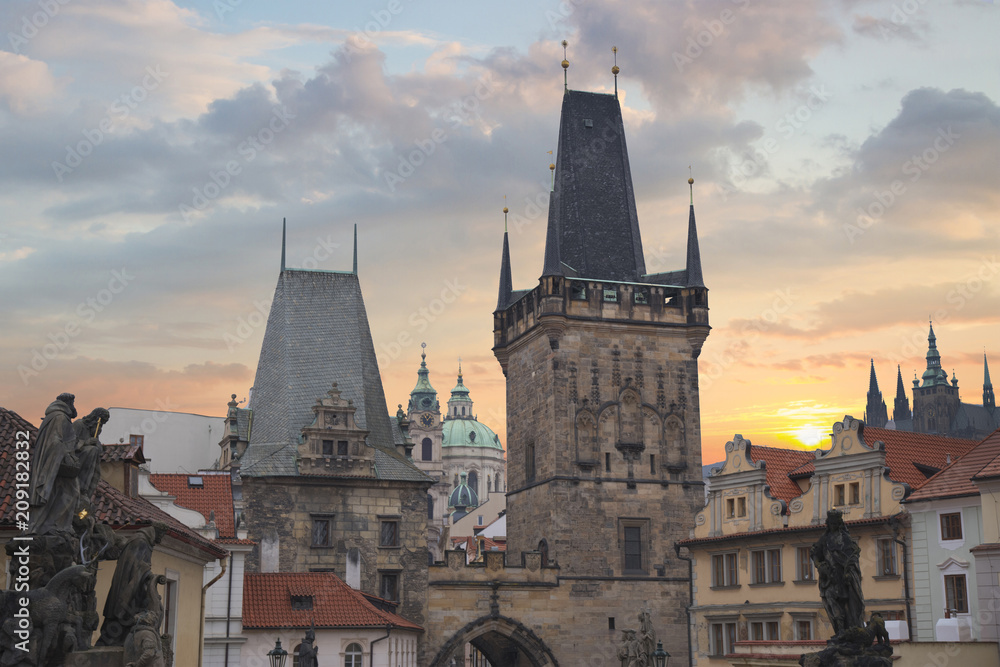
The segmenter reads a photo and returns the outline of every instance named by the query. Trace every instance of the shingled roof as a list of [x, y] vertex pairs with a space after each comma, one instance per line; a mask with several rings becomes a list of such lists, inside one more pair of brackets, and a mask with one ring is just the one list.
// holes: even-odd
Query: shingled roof
[[[194, 475], [186, 473], [166, 474], [149, 474], [150, 483], [158, 490], [176, 498], [175, 505], [200, 512], [207, 523], [213, 512], [220, 539], [236, 538], [234, 517], [231, 475], [227, 472], [215, 472], [203, 471]], [[193, 477], [200, 480], [200, 485], [190, 483]]]
[[[188, 543], [209, 555], [211, 560], [224, 557], [228, 552], [205, 538], [141, 497], [131, 497], [102, 480], [98, 484], [93, 500], [93, 508], [98, 520], [117, 529], [146, 526], [158, 521], [168, 525], [168, 535], [182, 542]], [[18, 431], [28, 431], [29, 455], [34, 453], [38, 429], [15, 412], [0, 407], [0, 529], [15, 530], [15, 519], [12, 507], [15, 469], [13, 462]]]
[[991, 467], [1000, 455], [1000, 431], [999, 429], [949, 466], [933, 476], [918, 490], [912, 493], [905, 502], [917, 502], [926, 500], [979, 495], [979, 489], [972, 479], [985, 473], [991, 477]]
[[[385, 628], [388, 624], [395, 628], [422, 631], [421, 627], [396, 614], [380, 609], [374, 605], [360, 592], [352, 588], [332, 573], [282, 573], [248, 573], [244, 575], [242, 624], [245, 629], [288, 628], [307, 628], [315, 621], [315, 628]], [[292, 596], [311, 597], [311, 609], [292, 609]]]
[[755, 445], [750, 444], [747, 458], [754, 462], [763, 461], [765, 465], [765, 479], [770, 488], [772, 496], [788, 503], [794, 498], [802, 494], [802, 489], [788, 476], [791, 471], [815, 459], [815, 451], [797, 450]]
[[313, 405], [336, 383], [343, 397], [352, 401], [358, 426], [369, 431], [367, 443], [375, 448], [376, 475], [381, 479], [430, 481], [418, 468], [395, 450], [393, 435], [358, 276], [353, 273], [285, 269], [280, 272], [267, 324], [256, 373], [252, 402], [253, 420], [249, 445], [242, 458], [241, 477], [297, 475], [297, 445], [303, 428], [314, 421]]

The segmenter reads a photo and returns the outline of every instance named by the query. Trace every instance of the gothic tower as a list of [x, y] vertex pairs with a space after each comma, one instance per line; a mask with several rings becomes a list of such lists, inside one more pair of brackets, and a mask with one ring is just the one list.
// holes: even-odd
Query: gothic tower
[[983, 406], [992, 412], [995, 410], [996, 406], [994, 393], [990, 377], [987, 359], [984, 352], [984, 376], [983, 399]]
[[901, 368], [897, 364], [897, 384], [896, 395], [894, 401], [893, 419], [898, 429], [901, 422], [911, 419], [911, 414], [909, 400], [905, 393], [905, 389], [901, 375]]
[[949, 435], [949, 428], [959, 408], [960, 401], [957, 378], [953, 378], [950, 384], [945, 370], [941, 367], [940, 356], [936, 346], [936, 337], [930, 324], [928, 339], [927, 366], [920, 380], [914, 380], [913, 417], [913, 428], [915, 432], [945, 435]]
[[867, 395], [867, 403], [865, 413], [865, 420], [866, 425], [883, 428], [888, 421], [887, 408], [879, 389], [875, 372], [873, 358], [871, 362], [869, 389]]
[[705, 502], [701, 468], [698, 357], [709, 331], [707, 289], [704, 285], [693, 204], [689, 211], [686, 269], [658, 274], [646, 273], [620, 106], [616, 96], [568, 90], [564, 94], [542, 272], [536, 288], [512, 290], [508, 237], [504, 235], [498, 304], [494, 316], [494, 352], [506, 376], [508, 444], [508, 564], [518, 564], [524, 552], [541, 551], [560, 567], [559, 578], [572, 584], [581, 605], [573, 622], [607, 626], [616, 615], [624, 628], [642, 604], [650, 604], [668, 652], [686, 653], [687, 564], [677, 557], [673, 544], [687, 536], [693, 516]]

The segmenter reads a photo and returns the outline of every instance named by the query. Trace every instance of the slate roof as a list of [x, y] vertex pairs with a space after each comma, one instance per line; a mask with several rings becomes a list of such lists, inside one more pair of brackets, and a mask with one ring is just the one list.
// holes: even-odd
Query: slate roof
[[[885, 444], [886, 465], [890, 470], [889, 477], [894, 481], [906, 483], [913, 489], [921, 487], [930, 478], [918, 466], [940, 470], [948, 466], [948, 456], [953, 461], [965, 454], [979, 443], [974, 440], [970, 440], [872, 427], [865, 426], [863, 433], [863, 440], [869, 447], [879, 440]], [[810, 462], [792, 471], [790, 475], [793, 479], [810, 476], [814, 471], [814, 464]]]
[[934, 499], [979, 495], [979, 489], [972, 479], [984, 473], [988, 476], [998, 473], [1000, 469], [992, 471], [988, 470], [1000, 459], [1000, 430], [998, 430], [949, 466], [933, 476], [919, 489], [911, 494], [905, 502], [915, 502]]
[[[422, 631], [420, 626], [396, 614], [377, 608], [360, 592], [352, 588], [332, 573], [282, 573], [248, 573], [244, 575], [243, 594], [242, 624], [245, 629], [284, 628], [308, 628], [314, 620], [316, 628], [384, 628], [388, 624], [395, 628]], [[292, 595], [313, 597], [312, 610], [292, 610], [291, 601]]]
[[1000, 412], [991, 410], [985, 406], [976, 404], [960, 403], [955, 415], [949, 427], [949, 432], [969, 434], [979, 434], [990, 433], [1000, 426], [997, 417]]
[[747, 456], [752, 462], [765, 461], [765, 475], [766, 481], [770, 488], [771, 495], [787, 503], [803, 493], [796, 482], [789, 478], [789, 472], [815, 459], [815, 451], [796, 450], [756, 445], [750, 444]]
[[620, 104], [614, 95], [567, 90], [564, 95], [561, 113], [554, 188], [551, 193], [543, 275], [573, 275], [587, 278], [638, 282], [646, 274]]
[[393, 435], [358, 276], [353, 273], [283, 269], [279, 275], [263, 341], [255, 379], [252, 403], [253, 421], [248, 447], [242, 459], [241, 476], [297, 475], [297, 445], [303, 428], [316, 418], [311, 408], [336, 382], [343, 398], [353, 401], [357, 425], [369, 431], [367, 443], [375, 448], [376, 475], [381, 479], [431, 481], [418, 468], [395, 450]]
[[252, 410], [244, 408], [237, 408], [237, 435], [239, 440], [246, 442], [249, 438], [252, 421]]
[[[150, 482], [155, 488], [177, 498], [175, 503], [179, 506], [199, 512], [207, 523], [213, 511], [220, 538], [236, 538], [231, 481], [231, 475], [227, 472], [200, 472], [196, 474], [179, 473], [163, 474], [155, 473], [149, 475]], [[191, 477], [201, 477], [202, 486], [191, 486], [189, 482]]]
[[[209, 555], [210, 560], [225, 556], [228, 552], [197, 533], [144, 499], [130, 496], [118, 490], [102, 479], [97, 487], [93, 501], [93, 507], [98, 519], [116, 529], [149, 525], [158, 520], [168, 525], [168, 534], [174, 538], [192, 545]], [[15, 530], [15, 519], [12, 505], [15, 476], [14, 458], [16, 431], [28, 431], [31, 455], [37, 442], [37, 428], [14, 412], [0, 407], [0, 529]]]

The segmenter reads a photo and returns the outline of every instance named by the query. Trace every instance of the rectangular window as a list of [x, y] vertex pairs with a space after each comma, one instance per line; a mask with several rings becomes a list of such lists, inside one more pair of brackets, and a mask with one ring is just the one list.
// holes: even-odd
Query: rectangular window
[[638, 571], [642, 570], [642, 549], [641, 528], [637, 526], [626, 526], [624, 529], [625, 547], [625, 571]]
[[314, 516], [312, 526], [312, 547], [332, 547], [332, 517], [318, 517]]
[[738, 497], [737, 500], [737, 517], [745, 517], [747, 514], [747, 501], [746, 497]]
[[525, 448], [525, 473], [526, 481], [530, 482], [534, 481], [536, 473], [535, 464], [535, 447], [534, 443], [528, 443]]
[[395, 547], [399, 546], [398, 522], [394, 520], [390, 521], [382, 520], [380, 530], [380, 547]]
[[398, 601], [399, 597], [399, 576], [398, 572], [380, 572], [380, 584], [379, 593], [382, 598], [392, 601]]
[[606, 472], [611, 472], [611, 454], [609, 453], [605, 453], [605, 466]]
[[772, 583], [781, 583], [781, 549], [769, 549], [767, 550], [760, 550], [751, 552], [753, 578], [751, 582], [755, 584]]
[[798, 620], [795, 622], [796, 636], [796, 640], [803, 641], [812, 639], [812, 620]]
[[735, 498], [727, 498], [726, 501], [726, 516], [731, 519], [735, 517]]
[[634, 303], [638, 305], [646, 305], [648, 302], [648, 298], [646, 292], [642, 290], [637, 290], [633, 293], [634, 299]]
[[337, 456], [348, 456], [348, 441], [341, 440], [337, 442]]
[[961, 512], [940, 514], [941, 530], [941, 540], [960, 540], [963, 536], [962, 529]]
[[714, 554], [712, 557], [712, 587], [738, 586], [737, 552], [731, 552], [722, 554]]
[[861, 503], [860, 494], [860, 482], [852, 482], [850, 485], [850, 501], [852, 505], [857, 505]]
[[129, 444], [132, 445], [140, 445], [140, 446], [144, 444], [144, 435], [139, 435], [131, 434], [129, 437]]
[[333, 440], [322, 440], [322, 456], [333, 456], [334, 448], [334, 444]]
[[797, 577], [799, 581], [812, 581], [815, 579], [813, 565], [810, 552], [810, 547], [797, 547], [796, 551], [797, 569]]
[[882, 538], [876, 540], [877, 550], [877, 572], [879, 576], [898, 576], [896, 552], [896, 545], [893, 539], [889, 538]]
[[781, 566], [781, 549], [772, 549], [767, 551], [767, 558], [769, 581], [773, 583], [777, 583], [782, 581]]
[[722, 656], [728, 654], [733, 653], [736, 640], [736, 622], [711, 623], [711, 654], [714, 656]]
[[765, 551], [752, 551], [753, 578], [752, 583], [758, 584], [759, 583], [767, 583], [767, 573], [765, 555]]
[[845, 488], [845, 484], [837, 484], [834, 488], [834, 506], [842, 506], [846, 504]]
[[768, 621], [766, 624], [766, 635], [768, 641], [780, 641], [780, 626], [778, 621]]
[[966, 578], [964, 574], [956, 575], [945, 575], [944, 578], [947, 608], [952, 612], [959, 613], [967, 613], [969, 612], [966, 588]]
[[587, 300], [587, 289], [585, 283], [573, 282], [570, 290], [571, 298], [575, 300]]
[[656, 475], [655, 460], [655, 455], [651, 454], [650, 455], [650, 474]]

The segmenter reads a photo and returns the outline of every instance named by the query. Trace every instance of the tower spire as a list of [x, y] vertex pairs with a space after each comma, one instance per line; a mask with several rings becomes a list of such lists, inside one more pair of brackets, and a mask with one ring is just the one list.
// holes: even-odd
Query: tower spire
[[948, 377], [946, 372], [941, 368], [940, 354], [936, 346], [936, 336], [934, 332], [932, 322], [929, 323], [928, 346], [928, 350], [926, 356], [926, 368], [922, 376], [922, 381], [921, 386], [925, 387], [937, 385], [948, 385]]
[[614, 57], [614, 64], [611, 70], [614, 76], [615, 98], [618, 99], [617, 77], [620, 69], [617, 65], [617, 47], [613, 45], [612, 50]]
[[911, 419], [911, 414], [908, 400], [901, 375], [901, 368], [897, 364], [897, 383], [896, 394], [894, 402], [893, 420], [899, 429], [900, 421]]
[[357, 225], [355, 222], [354, 227], [354, 232], [353, 255], [353, 268], [352, 272], [356, 275], [358, 274], [358, 242], [357, 229]]
[[695, 215], [693, 203], [693, 185], [694, 181], [693, 177], [689, 177], [688, 182], [691, 195], [691, 202], [689, 210], [689, 222], [687, 252], [687, 286], [705, 287], [703, 278], [698, 237], [697, 232]]
[[983, 399], [983, 406], [991, 410], [995, 410], [996, 406], [994, 392], [990, 377], [987, 359], [985, 352], [984, 353], [984, 376]]
[[564, 92], [568, 90], [568, 82], [567, 73], [569, 65], [569, 62], [567, 58], [567, 53], [568, 41], [564, 39], [562, 42], [562, 44], [564, 51], [564, 58], [561, 65], [564, 70]]
[[496, 310], [501, 311], [505, 309], [510, 301], [512, 291], [512, 276], [510, 264], [509, 242], [507, 228], [507, 217], [508, 209], [505, 205], [503, 209], [505, 224], [505, 229], [503, 239], [501, 266], [499, 285], [498, 301]]
[[867, 396], [867, 404], [865, 414], [865, 424], [869, 426], [880, 428], [884, 427], [888, 420], [886, 405], [879, 390], [874, 367], [874, 362], [872, 358], [871, 363], [869, 390]]
[[283, 217], [282, 230], [281, 253], [281, 272], [285, 271], [286, 267], [286, 219]]

